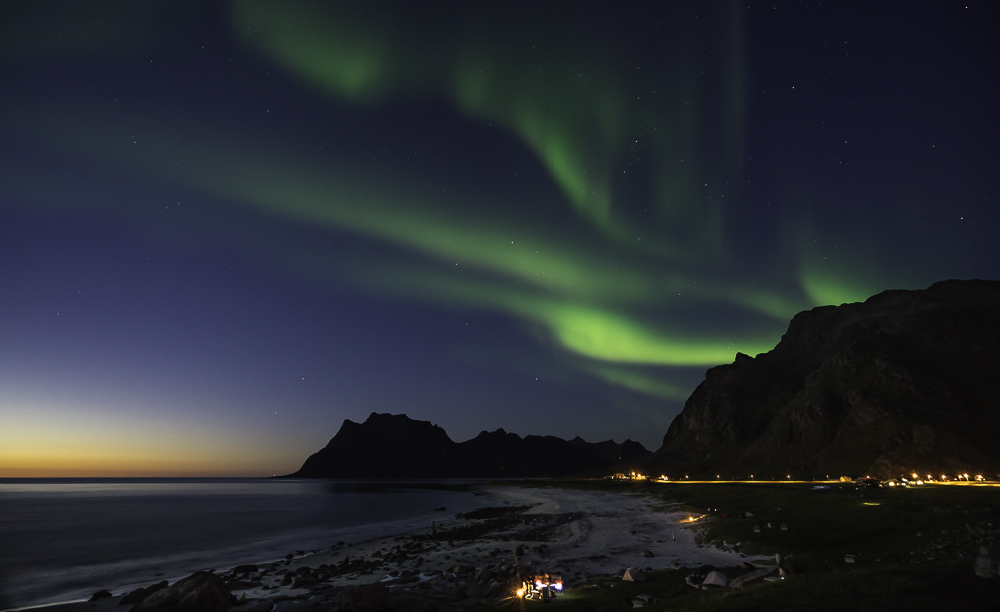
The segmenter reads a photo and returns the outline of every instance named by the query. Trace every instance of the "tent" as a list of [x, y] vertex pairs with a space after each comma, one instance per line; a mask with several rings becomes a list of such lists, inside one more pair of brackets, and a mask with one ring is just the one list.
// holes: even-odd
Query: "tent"
[[635, 581], [633, 582], [645, 581], [645, 576], [642, 571], [638, 568], [634, 567], [629, 567], [625, 572], [623, 576], [623, 581]]
[[723, 587], [728, 586], [729, 582], [728, 578], [720, 572], [711, 570], [705, 578], [702, 584], [704, 586], [709, 586], [713, 585]]

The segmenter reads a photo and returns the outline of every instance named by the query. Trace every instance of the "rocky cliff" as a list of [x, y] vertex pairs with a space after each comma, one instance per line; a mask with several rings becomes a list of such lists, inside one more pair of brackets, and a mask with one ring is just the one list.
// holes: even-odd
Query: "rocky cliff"
[[619, 445], [611, 441], [588, 443], [578, 438], [568, 441], [552, 436], [521, 436], [499, 429], [493, 432], [483, 432], [473, 439], [460, 443], [453, 442], [443, 429], [426, 421], [418, 421], [402, 415], [372, 413], [363, 424], [345, 420], [340, 430], [323, 449], [309, 457], [300, 469], [289, 477], [356, 478], [494, 478], [559, 476], [608, 468], [625, 461], [640, 459], [650, 454], [641, 444], [628, 440]]
[[861, 303], [816, 308], [796, 315], [776, 348], [754, 358], [739, 353], [734, 363], [710, 369], [665, 434], [662, 446], [646, 462], [643, 469], [673, 477], [772, 478], [875, 475], [983, 473], [1000, 474], [1000, 281], [943, 281], [921, 291], [885, 291]]

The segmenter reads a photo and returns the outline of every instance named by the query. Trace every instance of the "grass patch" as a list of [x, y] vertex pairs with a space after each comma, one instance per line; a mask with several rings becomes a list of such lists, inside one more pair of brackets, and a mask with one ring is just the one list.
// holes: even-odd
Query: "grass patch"
[[[746, 554], [782, 555], [790, 573], [786, 580], [738, 589], [694, 590], [684, 585], [686, 570], [664, 570], [650, 573], [645, 583], [630, 583], [608, 576], [587, 587], [572, 589], [548, 605], [534, 601], [508, 601], [500, 606], [521, 611], [544, 605], [551, 611], [582, 612], [626, 609], [625, 599], [647, 594], [657, 598], [656, 610], [720, 611], [725, 610], [971, 610], [1000, 609], [1000, 578], [976, 578], [971, 565], [981, 545], [1000, 543], [1000, 488], [931, 485], [917, 488], [849, 490], [833, 485], [829, 491], [813, 491], [810, 484], [758, 483], [652, 483], [600, 481], [561, 481], [548, 484], [557, 487], [641, 494], [661, 500], [664, 507], [706, 516], [689, 527], [698, 531], [701, 541], [719, 546], [729, 545]], [[731, 579], [747, 571], [740, 568], [719, 568]], [[847, 554], [857, 556], [855, 565], [844, 562]], [[748, 511], [753, 518], [737, 518]]]

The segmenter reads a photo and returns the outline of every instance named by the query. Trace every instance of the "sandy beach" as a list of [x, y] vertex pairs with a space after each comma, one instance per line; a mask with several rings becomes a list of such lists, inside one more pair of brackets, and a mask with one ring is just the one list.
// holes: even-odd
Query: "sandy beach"
[[[551, 488], [495, 487], [481, 488], [486, 507], [465, 515], [446, 515], [431, 527], [403, 535], [314, 551], [289, 551], [290, 558], [238, 568], [216, 568], [216, 573], [225, 578], [234, 595], [246, 601], [237, 608], [258, 611], [340, 606], [344, 592], [358, 586], [381, 583], [393, 609], [432, 609], [441, 605], [459, 609], [508, 597], [521, 578], [545, 572], [561, 575], [567, 587], [580, 586], [597, 577], [621, 573], [628, 567], [656, 570], [711, 564], [720, 567], [737, 566], [748, 559], [738, 551], [738, 542], [722, 549], [697, 544], [697, 526], [688, 513], [673, 511], [648, 498], [619, 494]], [[117, 603], [124, 593], [112, 591], [113, 595], [93, 602], [47, 606], [48, 610], [121, 610]]]

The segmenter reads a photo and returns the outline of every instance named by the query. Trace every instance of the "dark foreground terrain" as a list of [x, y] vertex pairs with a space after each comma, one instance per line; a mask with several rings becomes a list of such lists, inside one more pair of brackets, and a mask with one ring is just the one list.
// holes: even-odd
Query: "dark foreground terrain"
[[[592, 586], [571, 589], [545, 607], [553, 612], [624, 610], [628, 599], [647, 594], [656, 598], [653, 610], [831, 610], [1000, 610], [1000, 577], [979, 578], [972, 567], [981, 546], [1000, 543], [1000, 486], [929, 485], [916, 488], [849, 490], [833, 484], [829, 490], [812, 490], [812, 484], [760, 483], [681, 484], [593, 482], [562, 485], [651, 494], [703, 518], [695, 522], [704, 542], [734, 547], [747, 554], [781, 554], [787, 574], [784, 580], [736, 588], [713, 587], [699, 591], [685, 585], [686, 569], [649, 572], [645, 582], [627, 582], [613, 576], [595, 581]], [[500, 606], [518, 610], [546, 604], [533, 601], [507, 601]], [[742, 568], [717, 568], [731, 580], [750, 571]], [[845, 562], [847, 554], [854, 556], [854, 564]], [[753, 517], [738, 518], [748, 511]]]
[[[527, 554], [519, 563], [507, 550], [497, 556], [502, 570], [462, 566], [430, 572], [432, 578], [419, 581], [414, 571], [376, 584], [334, 586], [325, 579], [337, 573], [372, 574], [385, 559], [369, 555], [311, 569], [285, 561], [259, 573], [304, 583], [305, 591], [238, 602], [230, 592], [245, 587], [246, 575], [258, 567], [206, 576], [216, 584], [216, 604], [196, 608], [204, 612], [308, 612], [319, 610], [351, 612], [414, 611], [522, 611], [543, 607], [550, 612], [600, 612], [631, 609], [641, 596], [653, 597], [653, 610], [721, 611], [726, 610], [879, 610], [996, 610], [1000, 601], [1000, 582], [994, 562], [992, 578], [976, 576], [980, 548], [1000, 543], [1000, 486], [930, 485], [907, 489], [845, 488], [836, 483], [817, 491], [812, 483], [668, 483], [593, 480], [519, 483], [526, 487], [551, 486], [639, 495], [660, 500], [663, 511], [688, 513], [702, 543], [740, 552], [757, 567], [716, 567], [730, 581], [740, 581], [764, 571], [771, 579], [742, 586], [696, 588], [685, 583], [694, 566], [646, 571], [644, 582], [625, 582], [620, 575], [602, 575], [569, 582], [570, 588], [549, 602], [512, 597], [517, 587], [535, 573]], [[466, 516], [464, 526], [403, 538], [396, 554], [418, 555], [440, 545], [449, 548], [514, 528], [527, 529], [517, 540], [548, 541], [562, 537], [559, 526], [574, 520], [572, 516], [524, 515], [527, 505], [480, 509]], [[50, 607], [50, 612], [108, 612], [131, 609], [118, 603], [128, 599], [109, 595], [97, 601]], [[165, 612], [190, 608], [154, 605], [151, 598], [131, 608], [132, 612]], [[662, 559], [648, 559], [649, 566], [665, 567]], [[545, 571], [559, 572], [558, 563], [548, 562]]]

